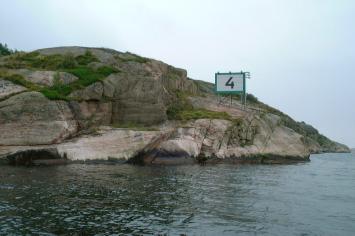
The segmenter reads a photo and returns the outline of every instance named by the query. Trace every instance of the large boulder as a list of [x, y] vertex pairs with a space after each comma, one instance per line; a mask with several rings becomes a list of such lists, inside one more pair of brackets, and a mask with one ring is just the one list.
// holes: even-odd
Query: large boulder
[[51, 101], [44, 97], [41, 93], [35, 92], [25, 92], [18, 95], [13, 96], [4, 101], [0, 102], [0, 145], [28, 145], [49, 144], [62, 142], [66, 138], [77, 132], [77, 123], [74, 119], [74, 117], [66, 102], [62, 101]]

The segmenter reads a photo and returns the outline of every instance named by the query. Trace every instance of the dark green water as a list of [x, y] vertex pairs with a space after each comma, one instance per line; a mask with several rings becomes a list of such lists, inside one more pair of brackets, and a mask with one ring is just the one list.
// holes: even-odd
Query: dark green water
[[125, 165], [89, 165], [77, 164], [45, 168], [0, 167], [0, 235], [65, 235], [69, 234], [88, 235], [158, 234], [177, 235], [181, 234], [196, 235], [355, 235], [355, 154], [323, 154], [312, 156], [309, 163], [290, 165], [231, 165], [156, 167], [145, 167]]

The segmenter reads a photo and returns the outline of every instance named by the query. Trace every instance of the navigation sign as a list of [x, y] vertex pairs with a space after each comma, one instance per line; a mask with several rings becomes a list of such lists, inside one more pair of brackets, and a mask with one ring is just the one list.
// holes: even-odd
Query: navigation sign
[[216, 73], [215, 76], [215, 89], [217, 93], [230, 94], [236, 94], [245, 93], [245, 73], [241, 72], [237, 73]]

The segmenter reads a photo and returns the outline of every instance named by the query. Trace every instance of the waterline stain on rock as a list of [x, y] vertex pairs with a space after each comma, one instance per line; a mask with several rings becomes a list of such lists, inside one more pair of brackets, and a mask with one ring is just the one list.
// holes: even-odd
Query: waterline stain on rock
[[67, 159], [65, 154], [63, 157], [62, 157], [55, 148], [51, 148], [47, 149], [41, 149], [29, 150], [19, 151], [10, 155], [7, 156], [8, 164], [13, 165], [23, 165], [27, 166], [40, 165], [52, 165], [63, 164], [67, 163]]

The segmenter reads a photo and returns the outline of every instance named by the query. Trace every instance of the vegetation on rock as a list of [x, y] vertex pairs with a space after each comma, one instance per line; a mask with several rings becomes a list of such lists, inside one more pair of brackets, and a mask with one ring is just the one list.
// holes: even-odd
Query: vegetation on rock
[[[154, 125], [162, 123], [165, 119], [183, 121], [178, 123], [184, 123], [189, 120], [206, 119], [220, 119], [234, 122], [230, 131], [229, 143], [241, 146], [252, 144], [257, 128], [247, 122], [248, 118], [235, 119], [236, 115], [232, 112], [217, 112], [209, 103], [217, 100], [212, 83], [189, 79], [185, 70], [176, 68], [161, 62], [142, 57], [131, 53], [121, 53], [110, 49], [86, 48], [78, 47], [45, 49], [28, 53], [11, 51], [6, 45], [0, 44], [0, 78], [8, 80], [29, 90], [39, 92], [49, 99], [54, 100], [83, 100], [88, 101], [80, 104], [76, 102], [70, 103], [70, 109], [80, 122], [86, 124], [79, 127], [83, 129], [101, 124], [136, 130], [155, 130], [145, 125]], [[273, 114], [277, 116], [278, 125], [288, 131], [287, 127], [303, 136], [301, 140], [297, 137], [302, 146], [315, 146], [314, 150], [335, 150], [338, 144], [328, 139], [311, 126], [303, 122], [297, 122], [282, 112], [261, 102], [253, 94], [247, 94], [248, 109], [243, 111], [237, 106], [230, 109], [240, 109], [236, 113], [240, 116], [256, 116], [263, 120], [269, 115]], [[60, 78], [62, 72], [70, 73], [74, 79], [67, 82]], [[36, 82], [42, 74], [47, 83]], [[39, 72], [33, 77], [27, 75], [27, 71], [34, 72]], [[80, 93], [92, 93], [96, 96], [81, 96]], [[233, 99], [237, 102], [241, 98], [240, 95], [233, 95]], [[105, 84], [98, 83], [88, 89], [89, 85], [105, 80]], [[107, 78], [110, 74], [122, 72], [118, 75]], [[39, 94], [33, 92], [48, 103], [49, 101]], [[74, 94], [75, 90], [80, 95]], [[44, 116], [41, 112], [39, 117]]]
[[96, 62], [99, 61], [97, 57], [93, 55], [90, 51], [87, 50], [84, 55], [80, 55], [75, 58], [78, 64], [81, 65], [87, 65], [92, 62]]
[[266, 112], [271, 113], [277, 115], [281, 117], [280, 124], [285, 126], [291, 129], [300, 134], [304, 137], [304, 142], [307, 143], [313, 140], [314, 141], [318, 143], [324, 150], [331, 150], [335, 148], [335, 146], [339, 145], [318, 132], [318, 130], [302, 121], [303, 122], [298, 122], [296, 121], [286, 114], [259, 101], [258, 100], [255, 104], [265, 110]]
[[180, 120], [203, 119], [203, 118], [210, 119], [222, 119], [231, 120], [231, 116], [228, 113], [224, 112], [220, 112], [212, 111], [205, 109], [198, 109], [193, 107], [188, 99], [188, 94], [184, 93], [180, 91], [176, 91], [175, 93], [177, 98], [167, 109], [167, 113], [168, 119], [173, 120]]
[[37, 70], [51, 70], [71, 73], [79, 78], [78, 80], [69, 84], [61, 84], [59, 81], [50, 87], [39, 86], [26, 80], [23, 76], [15, 74], [10, 74], [3, 70], [0, 72], [0, 76], [14, 83], [25, 87], [32, 91], [36, 91], [40, 92], [48, 98], [52, 100], [70, 100], [67, 96], [75, 90], [82, 89], [96, 82], [100, 81], [113, 73], [117, 73], [120, 71], [110, 66], [102, 66], [95, 69], [88, 66], [89, 63], [99, 61], [89, 50], [84, 55], [80, 55], [75, 58], [71, 53], [62, 55], [58, 54], [52, 55], [42, 55], [37, 52], [25, 53], [17, 53], [8, 58], [4, 67], [6, 68], [13, 69], [27, 68]]
[[41, 87], [29, 81], [25, 80], [23, 76], [22, 75], [14, 74], [10, 74], [3, 70], [0, 70], [0, 78], [4, 78], [4, 79], [12, 82], [15, 84], [23, 86], [27, 88], [32, 91], [39, 91]]
[[7, 58], [6, 63], [4, 66], [11, 69], [29, 68], [33, 69], [52, 70], [57, 71], [55, 70], [71, 69], [75, 68], [79, 66], [87, 66], [91, 62], [95, 62], [99, 60], [89, 51], [82, 55], [75, 57], [70, 53], [65, 54], [43, 55], [38, 52], [34, 51], [29, 53], [22, 53], [24, 52], [14, 54]]
[[12, 54], [16, 51], [13, 50], [8, 48], [7, 44], [4, 44], [0, 43], [0, 56], [4, 56]]
[[138, 55], [128, 52], [126, 52], [126, 53], [119, 56], [116, 56], [116, 59], [122, 62], [131, 62], [144, 63], [148, 62], [148, 59], [144, 57], [142, 57]]

